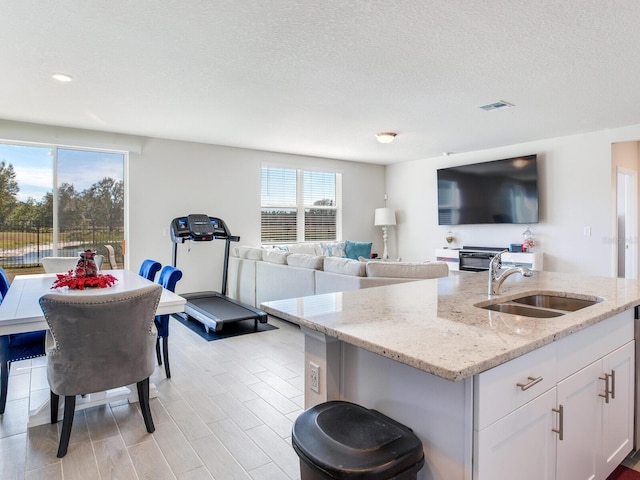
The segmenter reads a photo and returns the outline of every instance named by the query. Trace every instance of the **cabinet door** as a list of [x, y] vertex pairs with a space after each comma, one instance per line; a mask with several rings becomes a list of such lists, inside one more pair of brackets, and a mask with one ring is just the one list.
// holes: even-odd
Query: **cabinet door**
[[602, 404], [605, 399], [598, 394], [604, 394], [605, 388], [605, 381], [600, 379], [602, 362], [598, 360], [558, 383], [557, 388], [558, 404], [563, 409], [562, 440], [558, 439], [557, 460], [557, 478], [563, 480], [587, 480], [596, 478], [596, 467], [600, 449], [600, 440]]
[[484, 429], [476, 432], [476, 451], [474, 467], [474, 480], [481, 480], [541, 480], [551, 480], [555, 478], [556, 451], [556, 435], [552, 430], [557, 427], [557, 414], [553, 412], [556, 402], [556, 390], [553, 388]]
[[603, 358], [602, 372], [609, 375], [610, 390], [611, 394], [608, 404], [602, 398], [602, 447], [598, 478], [606, 478], [625, 458], [632, 449], [633, 445], [634, 401], [633, 387], [634, 383], [634, 362], [635, 346], [633, 341], [629, 343]]

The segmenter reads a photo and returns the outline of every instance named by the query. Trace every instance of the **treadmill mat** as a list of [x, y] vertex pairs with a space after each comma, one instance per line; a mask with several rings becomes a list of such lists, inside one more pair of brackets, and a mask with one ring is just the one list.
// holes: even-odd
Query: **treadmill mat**
[[252, 319], [259, 317], [256, 313], [231, 302], [220, 296], [208, 296], [196, 298], [188, 298], [188, 295], [184, 295], [188, 303], [194, 310], [198, 310], [204, 314], [209, 315], [222, 321]]

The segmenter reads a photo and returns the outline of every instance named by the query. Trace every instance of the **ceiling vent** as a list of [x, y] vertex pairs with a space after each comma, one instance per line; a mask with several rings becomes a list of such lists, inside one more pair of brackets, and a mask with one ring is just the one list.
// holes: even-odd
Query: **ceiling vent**
[[490, 104], [484, 105], [480, 107], [481, 109], [489, 112], [490, 111], [494, 111], [501, 110], [512, 107], [515, 105], [509, 103], [501, 100]]

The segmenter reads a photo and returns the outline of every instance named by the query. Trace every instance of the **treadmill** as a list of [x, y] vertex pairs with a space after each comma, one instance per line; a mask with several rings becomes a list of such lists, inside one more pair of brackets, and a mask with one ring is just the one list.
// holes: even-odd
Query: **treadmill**
[[[187, 300], [185, 307], [185, 313], [188, 320], [192, 318], [202, 323], [208, 334], [211, 328], [216, 332], [221, 331], [226, 323], [253, 319], [257, 328], [258, 322], [267, 324], [267, 314], [263, 311], [230, 298], [222, 293], [211, 291], [179, 294]], [[172, 263], [176, 268], [178, 244], [183, 243], [187, 240], [200, 242], [201, 241], [225, 240], [224, 265], [221, 291], [226, 293], [230, 243], [239, 241], [240, 237], [231, 235], [224, 221], [218, 218], [200, 214], [191, 214], [184, 217], [178, 217], [172, 220], [170, 230], [173, 244]]]

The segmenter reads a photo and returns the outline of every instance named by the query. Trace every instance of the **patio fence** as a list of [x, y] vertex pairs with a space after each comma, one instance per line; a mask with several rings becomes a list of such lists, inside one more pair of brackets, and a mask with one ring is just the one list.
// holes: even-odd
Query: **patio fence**
[[[4, 225], [0, 230], [0, 266], [6, 270], [12, 270], [38, 267], [43, 256], [54, 256], [53, 245], [53, 228], [48, 226], [33, 225]], [[116, 260], [120, 268], [123, 264], [122, 245], [123, 234], [121, 230], [117, 231], [111, 230], [105, 227], [84, 224], [81, 228], [60, 229], [58, 236], [58, 250], [55, 256], [77, 256], [80, 251], [91, 249], [105, 256], [105, 261], [108, 266], [108, 253], [105, 245], [109, 244], [114, 247]]]

